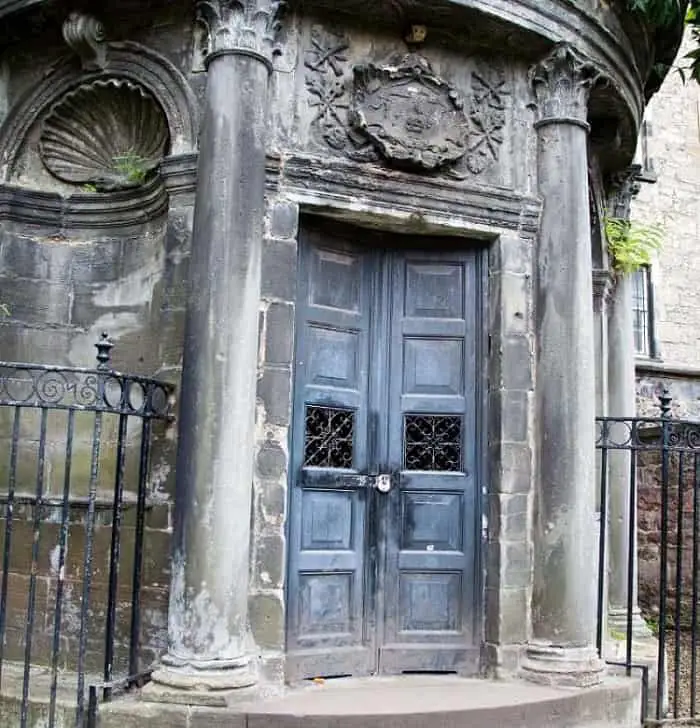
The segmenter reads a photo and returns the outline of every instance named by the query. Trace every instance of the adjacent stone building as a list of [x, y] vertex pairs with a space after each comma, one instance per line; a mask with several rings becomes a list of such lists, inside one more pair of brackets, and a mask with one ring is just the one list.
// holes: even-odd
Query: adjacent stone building
[[[594, 417], [606, 412], [628, 415], [630, 362], [620, 342], [631, 330], [630, 287], [606, 307], [612, 283], [600, 225], [605, 208], [627, 215], [637, 170], [631, 168], [646, 102], [660, 84], [655, 68], [674, 57], [680, 29], [657, 36], [625, 4], [590, 0], [405, 2], [220, 0], [103, 3], [97, 18], [66, 2], [0, 1], [3, 50], [0, 68], [0, 289], [12, 312], [0, 325], [2, 359], [85, 364], [99, 332], [108, 330], [116, 343], [114, 365], [167, 378], [177, 385], [178, 429], [161, 434], [146, 541], [148, 581], [144, 661], [157, 660], [152, 698], [223, 704], [241, 687], [274, 687], [308, 678], [413, 673], [525, 676], [532, 682], [592, 687], [604, 680], [604, 665], [595, 648], [596, 517]], [[627, 686], [619, 696], [621, 725], [638, 714]]]
[[[640, 415], [659, 416], [659, 395], [666, 390], [670, 397], [673, 416], [700, 421], [700, 293], [697, 282], [700, 275], [700, 262], [694, 252], [700, 237], [700, 91], [695, 83], [684, 84], [680, 74], [670, 74], [647, 109], [638, 159], [651, 183], [641, 185], [639, 194], [632, 206], [632, 216], [647, 223], [662, 225], [664, 230], [663, 246], [650, 268], [637, 274], [634, 301], [637, 390], [637, 410]], [[644, 473], [640, 495], [640, 571], [641, 587], [648, 605], [657, 602], [658, 588], [661, 494], [653, 463]], [[691, 559], [692, 527], [685, 529], [687, 546], [686, 559]], [[682, 54], [692, 49], [692, 40], [687, 38], [676, 65], [682, 65]], [[685, 503], [686, 522], [693, 507]], [[687, 567], [684, 578], [690, 581], [692, 569]]]

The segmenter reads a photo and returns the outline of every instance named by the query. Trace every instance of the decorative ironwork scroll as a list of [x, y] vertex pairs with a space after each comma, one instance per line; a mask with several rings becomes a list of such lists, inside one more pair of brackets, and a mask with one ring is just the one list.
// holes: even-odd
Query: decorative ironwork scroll
[[354, 418], [355, 414], [353, 410], [340, 408], [317, 406], [307, 406], [305, 420], [304, 466], [347, 469], [352, 467], [353, 462]]
[[457, 472], [462, 471], [462, 433], [463, 425], [461, 416], [422, 415], [404, 415], [404, 469], [409, 470]]

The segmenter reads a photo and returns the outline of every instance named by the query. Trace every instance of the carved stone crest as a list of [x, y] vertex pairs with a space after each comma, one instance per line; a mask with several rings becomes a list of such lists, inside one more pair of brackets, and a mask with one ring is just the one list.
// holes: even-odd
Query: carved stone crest
[[359, 133], [365, 136], [387, 161], [399, 166], [409, 167], [430, 171], [452, 164], [464, 156], [467, 150], [468, 123], [463, 110], [464, 104], [457, 92], [444, 80], [435, 75], [427, 61], [416, 54], [407, 55], [397, 66], [380, 66], [372, 63], [355, 67], [350, 124]]
[[312, 31], [310, 48], [305, 52], [306, 85], [314, 115], [310, 125], [329, 148], [357, 162], [384, 161], [390, 165], [425, 173], [443, 173], [463, 179], [467, 172], [479, 175], [498, 159], [506, 122], [506, 98], [509, 94], [505, 74], [500, 67], [472, 61], [471, 88], [465, 100], [449, 82], [436, 75], [426, 59], [413, 52], [394, 63], [363, 63], [351, 69], [348, 54], [350, 44], [347, 38], [316, 26]]

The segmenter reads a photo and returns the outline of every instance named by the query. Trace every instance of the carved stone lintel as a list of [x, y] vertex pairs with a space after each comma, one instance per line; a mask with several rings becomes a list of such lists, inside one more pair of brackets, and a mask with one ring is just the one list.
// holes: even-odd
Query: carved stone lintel
[[271, 59], [277, 52], [276, 43], [281, 25], [280, 16], [286, 5], [286, 0], [196, 0], [197, 23], [204, 31], [206, 46], [204, 53], [207, 60], [221, 53], [238, 53], [257, 57], [271, 67]]
[[94, 17], [73, 11], [64, 23], [62, 28], [64, 40], [73, 51], [78, 54], [85, 70], [95, 70], [104, 68], [106, 61], [106, 53], [105, 34], [103, 25]]
[[535, 94], [538, 117], [536, 127], [551, 123], [574, 123], [588, 130], [587, 115], [588, 100], [591, 89], [603, 80], [601, 72], [586, 58], [576, 51], [568, 43], [559, 43], [546, 58], [530, 69], [529, 78]]
[[609, 179], [608, 191], [608, 206], [609, 214], [613, 217], [621, 219], [629, 219], [631, 203], [634, 197], [639, 194], [641, 187], [640, 177], [642, 173], [642, 169], [641, 165], [632, 165], [624, 169], [616, 172], [611, 175]]

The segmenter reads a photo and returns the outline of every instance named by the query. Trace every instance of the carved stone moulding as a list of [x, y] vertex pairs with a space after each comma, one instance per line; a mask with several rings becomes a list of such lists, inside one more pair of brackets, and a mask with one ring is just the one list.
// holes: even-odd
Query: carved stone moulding
[[122, 79], [106, 79], [84, 84], [67, 94], [52, 107], [42, 123], [39, 146], [42, 161], [51, 174], [65, 182], [78, 185], [89, 185], [100, 191], [124, 189], [141, 185], [156, 168], [166, 153], [169, 137], [167, 121], [161, 108], [152, 96], [139, 85]]
[[468, 129], [462, 101], [455, 90], [432, 72], [427, 61], [412, 53], [395, 66], [381, 66], [371, 63], [353, 68], [354, 76], [353, 97], [350, 122], [356, 131], [366, 137], [385, 159], [397, 165], [431, 171], [455, 162], [464, 156], [467, 150]]

